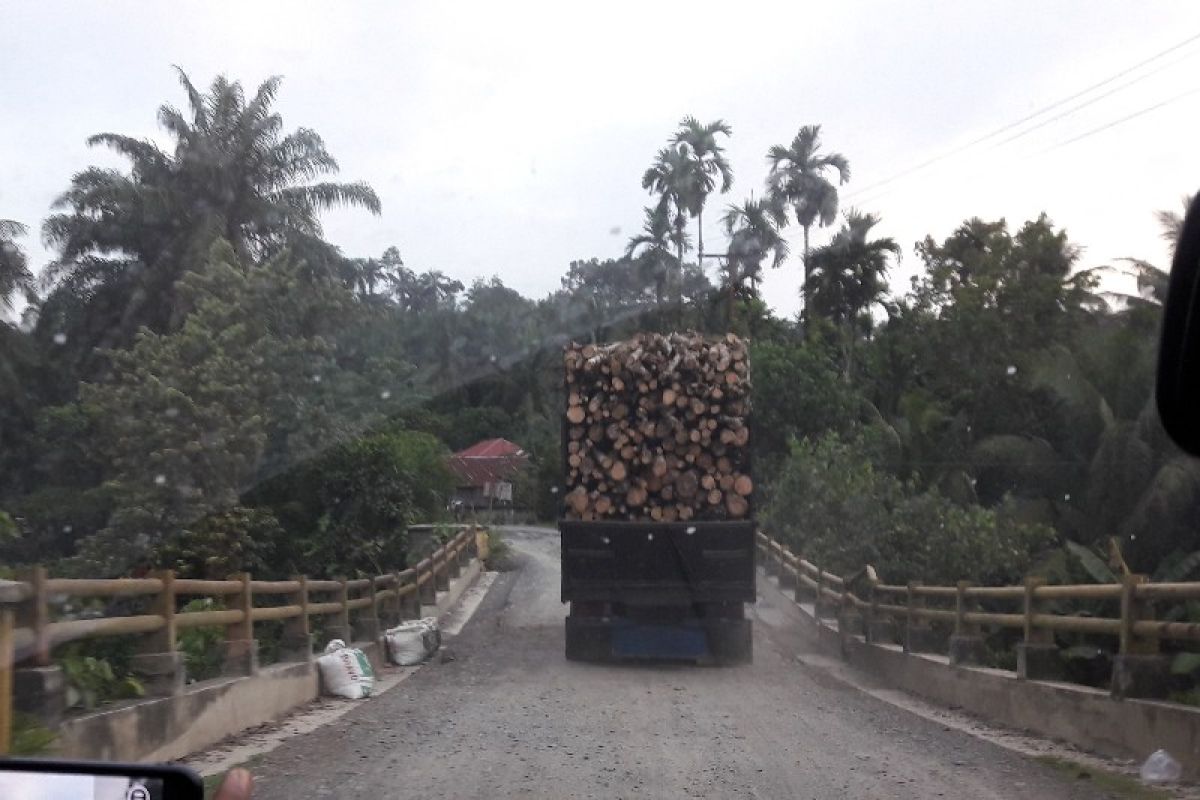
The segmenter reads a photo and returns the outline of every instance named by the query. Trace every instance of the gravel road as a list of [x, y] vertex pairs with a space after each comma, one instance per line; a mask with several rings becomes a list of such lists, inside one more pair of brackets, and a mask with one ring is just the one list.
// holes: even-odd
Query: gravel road
[[794, 798], [1095, 798], [1098, 794], [1084, 782], [1069, 782], [1033, 761], [864, 695], [796, 662], [806, 646], [796, 631], [796, 610], [777, 590], [763, 585], [755, 612], [754, 664], [730, 668], [605, 666], [570, 663], [563, 659], [563, 607], [559, 602], [558, 540], [554, 530], [510, 527], [505, 534], [517, 553], [518, 569], [501, 574], [462, 633], [447, 644], [445, 653], [391, 692], [365, 702], [331, 726], [288, 741], [254, 765], [260, 799], [304, 798], [627, 798], [631, 797]]

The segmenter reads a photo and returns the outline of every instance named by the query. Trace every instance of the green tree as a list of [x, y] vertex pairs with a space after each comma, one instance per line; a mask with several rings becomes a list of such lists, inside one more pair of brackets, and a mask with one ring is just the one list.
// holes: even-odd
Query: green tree
[[844, 372], [848, 380], [853, 375], [855, 346], [857, 340], [870, 334], [873, 324], [870, 310], [888, 295], [887, 275], [890, 258], [900, 256], [900, 246], [890, 237], [871, 239], [871, 231], [879, 221], [879, 216], [850, 209], [846, 214], [843, 227], [828, 244], [818, 248], [811, 254], [811, 269], [806, 292], [811, 304], [811, 313], [823, 315], [840, 331], [844, 353]]
[[15, 308], [13, 296], [19, 292], [27, 296], [32, 293], [34, 282], [32, 274], [29, 270], [26, 256], [14, 239], [26, 235], [27, 228], [20, 223], [10, 220], [0, 219], [0, 306], [11, 311]]
[[240, 83], [218, 76], [205, 94], [181, 70], [177, 71], [188, 101], [187, 113], [165, 104], [157, 117], [174, 144], [172, 151], [163, 151], [154, 142], [114, 133], [95, 134], [87, 144], [107, 147], [130, 160], [130, 172], [92, 167], [74, 175], [70, 188], [54, 202], [57, 212], [46, 220], [42, 234], [59, 252], [45, 275], [55, 289], [42, 312], [41, 327], [52, 333], [67, 331], [78, 348], [125, 346], [143, 324], [155, 332], [177, 329], [188, 309], [174, 288], [178, 279], [205, 259], [211, 242], [218, 236], [229, 242], [242, 260], [250, 261], [274, 255], [286, 247], [304, 255], [309, 269], [333, 275], [342, 262], [335, 249], [321, 240], [320, 211], [339, 205], [357, 206], [379, 214], [380, 202], [372, 189], [364, 183], [309, 182], [337, 172], [338, 166], [317, 133], [304, 127], [284, 135], [282, 117], [272, 109], [281, 81], [278, 77], [267, 79], [248, 100]]
[[772, 268], [778, 268], [788, 255], [788, 243], [778, 230], [783, 221], [783, 211], [779, 206], [768, 201], [750, 198], [740, 205], [730, 206], [722, 220], [729, 242], [723, 270], [725, 274], [723, 291], [726, 295], [727, 325], [732, 323], [735, 296], [749, 292], [755, 295], [763, 263], [769, 256]]
[[769, 149], [767, 157], [770, 167], [768, 183], [773, 196], [791, 206], [804, 237], [803, 268], [803, 286], [807, 286], [810, 278], [809, 256], [810, 252], [809, 237], [811, 228], [815, 223], [826, 227], [835, 221], [838, 209], [838, 188], [826, 177], [831, 171], [836, 172], [839, 186], [845, 184], [850, 178], [849, 161], [842, 154], [821, 152], [820, 125], [807, 125], [801, 127], [789, 146], [775, 145]]
[[695, 117], [687, 116], [681, 122], [671, 141], [691, 163], [690, 169], [680, 171], [679, 175], [685, 179], [676, 187], [683, 209], [697, 220], [698, 263], [703, 267], [704, 252], [703, 241], [703, 210], [708, 197], [716, 188], [719, 177], [721, 194], [728, 192], [733, 182], [733, 171], [718, 140], [719, 134], [728, 138], [732, 133], [732, 127], [721, 119], [705, 124], [701, 123]]

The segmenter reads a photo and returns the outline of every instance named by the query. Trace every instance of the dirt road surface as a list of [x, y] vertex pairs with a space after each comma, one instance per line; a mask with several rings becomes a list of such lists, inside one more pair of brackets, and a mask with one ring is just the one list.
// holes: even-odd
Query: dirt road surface
[[365, 702], [332, 725], [288, 741], [254, 765], [261, 800], [313, 798], [629, 798], [639, 797], [784, 798], [1095, 798], [1095, 786], [1068, 781], [1038, 763], [866, 696], [798, 663], [806, 644], [797, 634], [796, 608], [765, 581], [755, 611], [755, 663], [743, 667], [605, 666], [565, 662], [563, 655], [563, 607], [559, 602], [558, 540], [554, 530], [510, 527], [504, 534], [516, 550], [517, 569], [501, 574], [471, 620], [440, 656], [395, 690]]

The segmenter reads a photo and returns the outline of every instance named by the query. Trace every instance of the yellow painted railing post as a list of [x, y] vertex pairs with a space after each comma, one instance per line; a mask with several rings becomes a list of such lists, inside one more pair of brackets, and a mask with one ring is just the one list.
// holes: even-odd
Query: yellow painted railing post
[[149, 611], [162, 619], [162, 626], [158, 630], [145, 635], [139, 652], [132, 657], [130, 667], [143, 681], [148, 694], [169, 696], [182, 693], [186, 684], [185, 664], [183, 655], [177, 648], [175, 573], [171, 570], [159, 570], [149, 576], [162, 582], [162, 588], [151, 600]]
[[252, 675], [258, 672], [257, 643], [254, 638], [253, 629], [253, 588], [250, 574], [243, 572], [231, 576], [230, 580], [238, 581], [241, 585], [231, 601], [232, 608], [242, 612], [240, 619], [226, 626], [224, 672], [228, 675]]
[[1154, 620], [1153, 602], [1139, 595], [1139, 589], [1149, 581], [1145, 575], [1128, 574], [1121, 577], [1119, 653], [1114, 659], [1111, 684], [1111, 690], [1114, 696], [1123, 698], [1128, 697], [1161, 698], [1166, 696], [1170, 685], [1170, 658], [1160, 654], [1160, 644], [1157, 632], [1139, 634], [1136, 629], [1137, 623]]
[[13, 723], [13, 672], [14, 650], [13, 642], [14, 624], [14, 615], [11, 610], [3, 609], [0, 613], [0, 756], [7, 755], [11, 749], [11, 735]]
[[23, 663], [36, 667], [51, 666], [51, 649], [49, 635], [49, 610], [46, 590], [47, 572], [44, 566], [33, 566], [23, 577], [30, 587], [30, 596], [20, 604], [17, 616], [17, 626], [30, 629], [33, 636], [32, 649], [28, 657], [22, 659]]
[[1046, 583], [1045, 579], [1040, 577], [1026, 577], [1024, 584], [1023, 607], [1024, 623], [1023, 627], [1024, 639], [1017, 646], [1017, 675], [1019, 679], [1042, 680], [1061, 680], [1063, 676], [1063, 667], [1052, 630], [1040, 627], [1037, 623], [1036, 617], [1040, 611], [1040, 604], [1036, 595], [1037, 589]]
[[312, 655], [312, 646], [309, 615], [309, 595], [306, 575], [297, 575], [289, 579], [299, 584], [297, 590], [287, 596], [287, 604], [299, 607], [301, 611], [299, 615], [284, 621], [282, 647], [288, 658], [303, 662], [311, 661]]
[[475, 525], [474, 529], [476, 556], [481, 562], [486, 562], [490, 557], [490, 541], [487, 530]]

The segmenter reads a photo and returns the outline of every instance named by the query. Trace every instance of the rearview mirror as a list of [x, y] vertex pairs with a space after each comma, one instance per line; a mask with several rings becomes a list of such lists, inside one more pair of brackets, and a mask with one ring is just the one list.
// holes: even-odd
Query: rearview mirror
[[1188, 208], [1173, 260], [1165, 305], [1159, 356], [1156, 392], [1157, 405], [1164, 428], [1177, 445], [1190, 454], [1200, 456], [1200, 292], [1200, 194], [1197, 194]]

